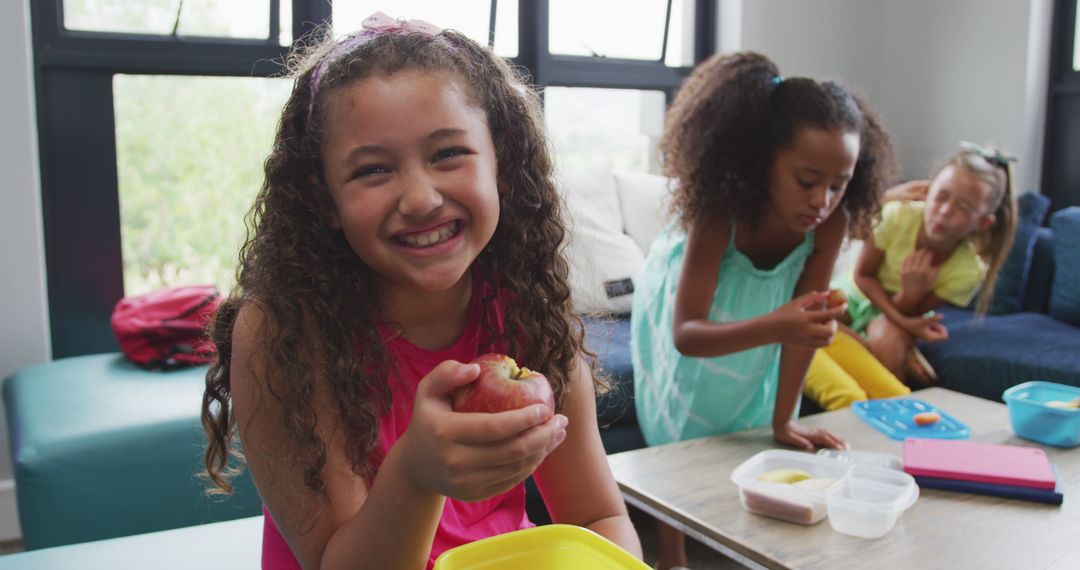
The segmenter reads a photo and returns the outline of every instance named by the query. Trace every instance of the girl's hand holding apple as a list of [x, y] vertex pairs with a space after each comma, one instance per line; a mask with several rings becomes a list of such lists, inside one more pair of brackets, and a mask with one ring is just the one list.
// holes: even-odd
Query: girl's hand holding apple
[[481, 365], [444, 361], [423, 379], [418, 386], [411, 423], [405, 433], [395, 446], [395, 450], [404, 454], [409, 473], [420, 487], [454, 499], [473, 501], [487, 498], [508, 490], [527, 478], [553, 449], [565, 439], [566, 416], [553, 413], [553, 407], [545, 403], [531, 404], [517, 409], [495, 413], [458, 413], [452, 409], [452, 394], [456, 388], [478, 380], [481, 375]]
[[480, 412], [493, 413], [517, 409], [532, 404], [544, 404], [554, 412], [554, 396], [550, 384], [544, 375], [520, 366], [510, 356], [489, 352], [474, 359], [470, 363], [480, 366], [480, 372], [476, 380], [454, 390], [452, 396], [454, 410], [461, 412]]

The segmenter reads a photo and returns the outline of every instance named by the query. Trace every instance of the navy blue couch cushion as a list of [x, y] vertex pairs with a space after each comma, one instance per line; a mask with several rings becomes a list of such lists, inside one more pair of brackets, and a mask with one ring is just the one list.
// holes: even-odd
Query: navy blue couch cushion
[[1054, 237], [1054, 258], [1055, 272], [1050, 299], [1049, 313], [1052, 317], [1080, 327], [1080, 246], [1080, 207], [1072, 206], [1058, 211], [1051, 217], [1050, 224]]
[[[628, 316], [616, 316], [611, 318], [585, 317], [586, 347], [596, 354], [601, 372], [607, 376], [612, 389], [597, 398], [597, 414], [602, 442], [606, 453], [611, 454], [645, 447], [646, 443], [637, 424], [633, 398], [633, 371], [630, 353], [630, 320]], [[526, 481], [526, 507], [530, 520], [538, 525], [552, 522], [532, 477]]]
[[597, 417], [605, 450], [609, 454], [641, 448], [646, 444], [637, 423], [634, 402], [633, 368], [630, 353], [630, 320], [628, 316], [615, 316], [608, 318], [585, 317], [586, 337], [586, 346], [596, 354], [602, 374], [606, 375], [610, 383], [610, 391], [597, 397]]
[[949, 341], [939, 343], [920, 343], [919, 347], [938, 372], [940, 386], [983, 398], [1000, 401], [1005, 389], [1025, 381], [1040, 380], [1080, 386], [1080, 329], [1041, 313], [1022, 312], [1005, 315], [989, 315], [983, 319], [976, 319], [970, 311], [949, 307], [940, 310], [950, 333]]
[[607, 376], [611, 385], [611, 390], [597, 398], [597, 412], [599, 424], [602, 428], [622, 424], [637, 423], [633, 400], [633, 371], [630, 353], [630, 318], [585, 318], [587, 348], [595, 353], [599, 361], [601, 372]]
[[1053, 234], [1051, 228], [1044, 227], [1037, 229], [1028, 281], [1024, 287], [1022, 310], [1027, 312], [1048, 313], [1050, 295], [1054, 274]]
[[1050, 204], [1050, 199], [1035, 192], [1028, 192], [1018, 197], [1018, 222], [1014, 242], [998, 276], [989, 310], [993, 314], [1003, 314], [1021, 311], [1025, 285], [1028, 281], [1037, 234]]

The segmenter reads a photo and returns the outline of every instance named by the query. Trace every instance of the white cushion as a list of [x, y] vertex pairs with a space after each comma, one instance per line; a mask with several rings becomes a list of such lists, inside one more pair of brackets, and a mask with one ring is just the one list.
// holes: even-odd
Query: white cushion
[[632, 237], [646, 256], [653, 240], [670, 219], [669, 211], [669, 178], [654, 174], [618, 172], [614, 174], [622, 215], [624, 232]]
[[633, 295], [628, 288], [619, 289], [626, 281], [635, 282], [644, 264], [644, 255], [634, 239], [622, 232], [623, 222], [614, 178], [609, 164], [599, 163], [581, 170], [565, 173], [559, 180], [568, 212], [567, 220], [570, 236], [565, 251], [570, 267], [570, 282], [575, 310], [581, 313], [608, 312], [629, 312]]
[[580, 313], [628, 313], [632, 304], [632, 288], [644, 267], [644, 256], [634, 240], [624, 234], [618, 234], [587, 225], [578, 225], [571, 228], [571, 239], [565, 251], [570, 267], [570, 282], [575, 310]]
[[592, 225], [607, 229], [613, 232], [622, 232], [623, 222], [619, 204], [619, 198], [610, 162], [597, 162], [585, 168], [564, 173], [559, 178], [562, 191], [571, 215], [577, 220], [586, 221]]

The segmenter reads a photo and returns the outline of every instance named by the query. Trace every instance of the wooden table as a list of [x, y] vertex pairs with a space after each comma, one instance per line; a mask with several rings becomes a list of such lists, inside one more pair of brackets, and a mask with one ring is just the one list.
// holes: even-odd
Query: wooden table
[[[809, 527], [752, 514], [742, 509], [737, 486], [729, 478], [734, 468], [758, 452], [778, 447], [767, 428], [613, 454], [608, 461], [627, 501], [750, 568], [890, 568], [922, 570], [934, 568], [1064, 568], [1080, 569], [1080, 448], [1061, 449], [1042, 446], [1056, 465], [1065, 504], [1054, 506], [1025, 501], [927, 489], [885, 537], [870, 541], [833, 532], [827, 520]], [[1040, 445], [1014, 436], [1011, 429], [1006, 405], [938, 388], [918, 391], [912, 396], [932, 403], [970, 426], [974, 441], [1029, 446]], [[853, 449], [902, 454], [902, 443], [885, 437], [847, 409], [804, 417], [799, 421], [808, 426], [828, 429], [846, 439]]]

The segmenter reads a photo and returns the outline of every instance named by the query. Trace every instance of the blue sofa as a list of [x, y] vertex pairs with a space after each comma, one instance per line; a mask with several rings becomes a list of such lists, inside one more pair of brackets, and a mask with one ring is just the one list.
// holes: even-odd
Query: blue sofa
[[[1050, 303], [1054, 286], [1068, 286], [1080, 289], [1080, 282], [1058, 278], [1055, 274], [1055, 247], [1080, 248], [1080, 243], [1055, 243], [1054, 231], [1047, 227], [1036, 228], [1029, 269], [1021, 283], [1020, 305], [1015, 311], [988, 315], [982, 319], [976, 318], [972, 310], [951, 307], [940, 310], [950, 334], [949, 340], [938, 343], [920, 343], [920, 348], [940, 376], [938, 386], [1000, 402], [1002, 394], [1007, 388], [1027, 381], [1040, 380], [1080, 386], [1080, 327], [1051, 315]], [[1080, 215], [1080, 210], [1063, 211], [1055, 216], [1067, 217]]]

